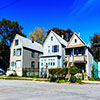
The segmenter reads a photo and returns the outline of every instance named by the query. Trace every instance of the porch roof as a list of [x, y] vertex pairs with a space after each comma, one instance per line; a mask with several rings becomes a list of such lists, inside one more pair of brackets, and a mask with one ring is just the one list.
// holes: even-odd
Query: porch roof
[[40, 56], [40, 58], [52, 57], [62, 57], [59, 55], [44, 55]]
[[86, 45], [83, 44], [79, 44], [75, 45], [70, 45], [65, 48], [68, 48], [78, 47], [82, 47]]

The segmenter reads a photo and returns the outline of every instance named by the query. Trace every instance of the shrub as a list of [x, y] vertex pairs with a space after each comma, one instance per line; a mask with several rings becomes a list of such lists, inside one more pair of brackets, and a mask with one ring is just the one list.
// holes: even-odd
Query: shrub
[[96, 81], [100, 81], [100, 79], [97, 78]]
[[57, 78], [61, 78], [65, 77], [68, 71], [68, 69], [66, 68], [50, 68], [49, 71], [50, 76], [54, 77], [55, 76], [59, 77]]
[[10, 76], [17, 77], [18, 76], [16, 72], [14, 72], [9, 75]]
[[77, 78], [76, 81], [77, 82], [81, 83], [82, 81], [82, 79], [81, 78]]
[[93, 81], [95, 81], [95, 79], [96, 78], [92, 77], [88, 80]]
[[73, 66], [69, 68], [71, 76], [72, 75], [74, 75], [78, 73], [79, 71], [79, 69], [75, 66]]
[[70, 82], [75, 83], [76, 81], [76, 77], [73, 75], [71, 75], [70, 80]]

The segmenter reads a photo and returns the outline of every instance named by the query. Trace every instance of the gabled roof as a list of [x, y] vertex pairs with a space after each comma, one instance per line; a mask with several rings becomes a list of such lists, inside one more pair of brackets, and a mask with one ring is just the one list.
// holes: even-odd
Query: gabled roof
[[[77, 47], [84, 46], [88, 47], [85, 42], [81, 39], [82, 38], [77, 35], [79, 34], [74, 33], [69, 42], [68, 43], [67, 47], [65, 48]], [[75, 35], [80, 39], [83, 44], [71, 45], [70, 44], [73, 39]]]
[[65, 40], [58, 35], [53, 31], [49, 32], [54, 34], [54, 35], [57, 39], [62, 45], [67, 46], [68, 44]]
[[32, 43], [32, 41], [24, 37], [17, 34], [16, 35], [21, 42], [22, 46], [27, 48], [41, 52], [43, 52], [43, 50], [42, 45], [34, 41], [34, 43]]

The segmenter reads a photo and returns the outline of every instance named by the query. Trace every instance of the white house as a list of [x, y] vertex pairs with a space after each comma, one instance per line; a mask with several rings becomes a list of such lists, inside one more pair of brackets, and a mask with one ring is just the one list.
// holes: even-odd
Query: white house
[[67, 42], [62, 38], [55, 33], [56, 32], [51, 31], [48, 36], [43, 45], [43, 54], [44, 55], [40, 56], [40, 74], [44, 69], [45, 71], [47, 66], [49, 68], [64, 67], [65, 57], [65, 49], [63, 49], [67, 46]]
[[16, 71], [16, 73], [20, 76], [22, 76], [22, 74], [27, 74], [27, 72], [32, 72], [39, 73], [39, 57], [42, 53], [43, 55], [43, 50], [42, 45], [34, 41], [32, 41], [24, 37], [17, 34], [14, 39], [10, 48], [10, 64], [9, 71], [7, 71], [7, 74], [11, 73], [12, 71]]
[[93, 65], [93, 55], [91, 50], [81, 38], [79, 33], [79, 35], [75, 33], [74, 33], [65, 49], [65, 53], [66, 51], [65, 56], [65, 63], [67, 67], [69, 66], [73, 66], [74, 65], [78, 67], [80, 70], [81, 68], [83, 72], [84, 71], [87, 76], [90, 77], [91, 77], [91, 73]]

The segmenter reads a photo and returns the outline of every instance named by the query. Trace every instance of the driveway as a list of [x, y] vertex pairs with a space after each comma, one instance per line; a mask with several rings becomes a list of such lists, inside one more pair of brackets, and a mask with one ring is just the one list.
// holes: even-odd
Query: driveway
[[31, 81], [17, 80], [0, 80], [0, 100], [100, 100], [100, 85], [92, 84], [79, 84], [81, 85], [77, 84], [64, 84], [66, 83], [62, 84], [53, 83], [43, 82]]

